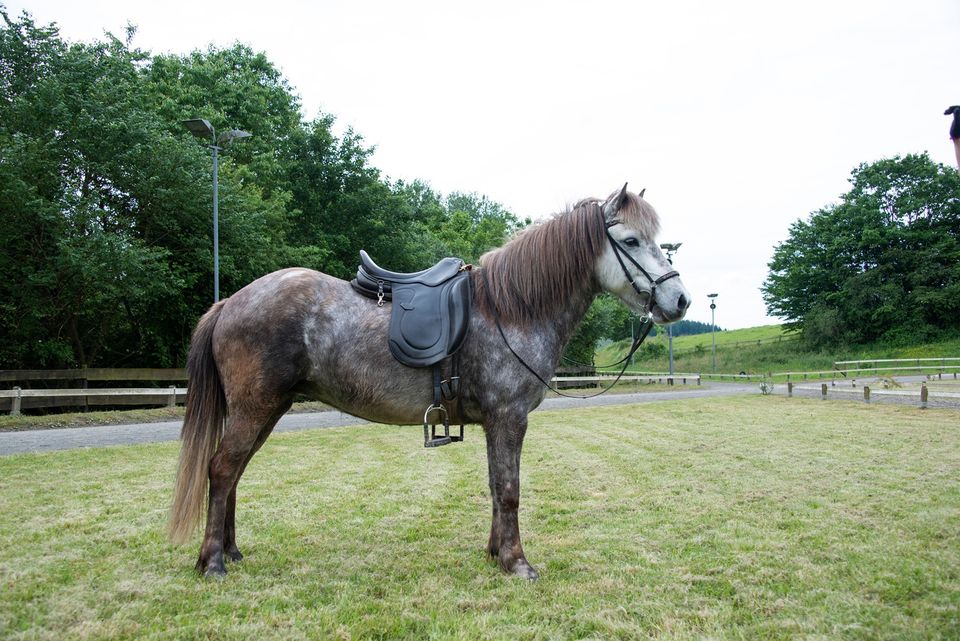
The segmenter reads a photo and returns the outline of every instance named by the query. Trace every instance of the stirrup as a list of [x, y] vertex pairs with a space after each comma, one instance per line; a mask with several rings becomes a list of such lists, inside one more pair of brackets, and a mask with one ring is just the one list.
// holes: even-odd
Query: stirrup
[[[460, 425], [460, 435], [451, 435], [448, 416], [446, 408], [441, 405], [431, 405], [427, 409], [424, 415], [424, 446], [427, 448], [437, 447], [456, 442], [462, 442], [464, 437], [464, 426]], [[429, 419], [430, 412], [439, 411], [443, 413], [443, 424], [444, 432], [442, 436], [438, 435], [436, 431], [437, 423], [430, 424]]]

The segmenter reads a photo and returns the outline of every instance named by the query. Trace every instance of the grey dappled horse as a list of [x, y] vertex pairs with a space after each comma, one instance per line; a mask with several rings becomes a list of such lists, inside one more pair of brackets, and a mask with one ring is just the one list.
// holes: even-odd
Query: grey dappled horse
[[[209, 577], [226, 574], [225, 559], [241, 560], [235, 533], [236, 489], [244, 469], [299, 393], [320, 400], [357, 417], [386, 424], [419, 425], [432, 398], [431, 370], [404, 367], [391, 356], [386, 339], [391, 309], [361, 296], [345, 281], [313, 270], [294, 268], [268, 274], [211, 307], [195, 328], [188, 359], [189, 387], [169, 533], [176, 543], [188, 539], [202, 518], [207, 497], [206, 527], [196, 568]], [[660, 220], [650, 204], [624, 187], [606, 200], [588, 199], [542, 223], [524, 230], [507, 244], [484, 255], [471, 273], [474, 303], [467, 337], [460, 352], [461, 390], [451, 421], [481, 424], [485, 432], [493, 515], [487, 550], [504, 571], [532, 579], [538, 576], [523, 554], [518, 523], [520, 456], [529, 413], [542, 402], [547, 389], [519, 360], [544, 379], [552, 377], [565, 346], [596, 295], [605, 291], [617, 296], [633, 311], [650, 315], [660, 325], [681, 319], [691, 301], [688, 293], [655, 242]]]

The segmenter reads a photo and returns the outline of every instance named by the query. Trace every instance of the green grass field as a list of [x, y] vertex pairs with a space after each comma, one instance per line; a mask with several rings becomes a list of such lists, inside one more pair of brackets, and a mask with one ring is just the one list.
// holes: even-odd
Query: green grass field
[[484, 445], [478, 428], [470, 429], [465, 444], [424, 451], [418, 429], [375, 426], [274, 435], [252, 463], [239, 488], [238, 539], [247, 559], [231, 566], [226, 581], [201, 580], [193, 571], [197, 544], [174, 548], [162, 536], [177, 450], [177, 443], [0, 457], [0, 639], [798, 639], [957, 639], [960, 626], [960, 411], [755, 396], [533, 413], [523, 458], [521, 524], [527, 555], [543, 576], [536, 584], [503, 575], [482, 554], [490, 521]]
[[[935, 357], [960, 357], [960, 338], [946, 337], [938, 341], [907, 346], [892, 346], [880, 344], [836, 348], [829, 351], [810, 351], [796, 334], [784, 333], [781, 324], [716, 332], [716, 374], [737, 374], [742, 371], [749, 374], [764, 375], [773, 372], [827, 371], [833, 369], [834, 361], [864, 359], [916, 358]], [[713, 369], [711, 333], [674, 337], [674, 372], [709, 374]], [[650, 339], [646, 343], [661, 346], [659, 355], [652, 355], [642, 349], [636, 356], [634, 370], [664, 372], [669, 370], [666, 331], [658, 336]], [[600, 365], [615, 362], [627, 354], [631, 343], [628, 339], [607, 345], [597, 351], [595, 362]]]

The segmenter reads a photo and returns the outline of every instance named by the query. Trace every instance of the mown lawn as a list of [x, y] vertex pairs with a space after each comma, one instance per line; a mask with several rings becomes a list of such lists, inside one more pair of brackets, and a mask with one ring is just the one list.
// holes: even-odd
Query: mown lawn
[[521, 524], [529, 559], [542, 572], [535, 584], [502, 575], [483, 555], [489, 523], [485, 451], [478, 427], [468, 431], [468, 442], [432, 451], [421, 448], [418, 429], [374, 426], [275, 435], [255, 458], [241, 484], [238, 511], [239, 541], [247, 557], [221, 582], [200, 579], [193, 570], [197, 544], [174, 548], [162, 536], [177, 449], [176, 443], [0, 457], [0, 639], [130, 638], [287, 639], [317, 638], [610, 639], [956, 639], [960, 629], [960, 412], [857, 403], [750, 396], [532, 414], [523, 461]]

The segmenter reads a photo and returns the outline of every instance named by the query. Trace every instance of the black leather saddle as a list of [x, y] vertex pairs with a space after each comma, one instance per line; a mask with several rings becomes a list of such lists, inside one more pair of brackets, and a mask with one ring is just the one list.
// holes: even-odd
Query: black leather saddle
[[[367, 253], [361, 249], [357, 277], [350, 283], [356, 291], [365, 296], [375, 299], [381, 307], [386, 300], [392, 303], [390, 324], [387, 338], [391, 354], [403, 365], [418, 368], [433, 367], [434, 403], [428, 407], [424, 416], [425, 445], [430, 448], [463, 439], [463, 425], [459, 436], [450, 436], [448, 414], [443, 402], [456, 400], [459, 390], [458, 359], [452, 359], [451, 375], [443, 381], [440, 369], [442, 361], [456, 355], [467, 335], [472, 303], [472, 290], [469, 272], [471, 267], [458, 258], [445, 258], [430, 268], [415, 273], [401, 273], [389, 271], [376, 265]], [[428, 431], [429, 417], [432, 412], [442, 412], [445, 431], [444, 436]]]
[[364, 295], [376, 299], [381, 306], [384, 301], [393, 301], [388, 339], [390, 351], [399, 362], [410, 367], [429, 367], [456, 353], [461, 347], [469, 325], [472, 297], [468, 266], [460, 259], [448, 257], [428, 269], [412, 273], [391, 272], [376, 265], [366, 252], [361, 249], [357, 277], [351, 283], [355, 290]]

